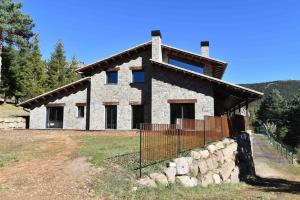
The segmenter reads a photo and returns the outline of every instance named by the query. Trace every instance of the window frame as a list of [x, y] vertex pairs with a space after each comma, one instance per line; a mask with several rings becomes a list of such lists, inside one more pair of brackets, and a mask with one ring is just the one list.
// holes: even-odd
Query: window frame
[[[142, 123], [146, 122], [145, 121], [145, 117], [144, 113], [145, 113], [144, 105], [131, 105], [131, 114], [132, 112], [131, 116], [132, 120], [131, 127], [133, 129], [140, 129], [139, 124]], [[137, 126], [137, 124], [134, 120], [138, 118], [140, 116], [135, 116], [134, 108], [141, 109], [142, 109], [142, 112], [140, 122]]]
[[[118, 119], [117, 112], [118, 112], [117, 109], [118, 111], [117, 105], [105, 105], [105, 129], [117, 129], [117, 117]], [[110, 111], [110, 113], [108, 113], [108, 109], [112, 109], [111, 108], [115, 109], [115, 113], [112, 112], [114, 111]], [[109, 124], [108, 125], [109, 118], [108, 120], [108, 115], [111, 115], [111, 120], [110, 118], [111, 123]], [[112, 123], [113, 120], [112, 119], [115, 115], [115, 124]]]
[[[132, 70], [132, 83], [137, 84], [141, 84], [145, 83], [145, 73], [144, 69], [141, 69], [137, 70]], [[143, 73], [143, 81], [141, 82], [136, 82], [135, 79], [135, 75], [133, 74], [138, 73], [141, 72]]]
[[[118, 83], [118, 71], [106, 71], [106, 84], [109, 85], [117, 85]], [[116, 82], [109, 82], [109, 74], [113, 74], [114, 72], [116, 75]]]
[[[84, 118], [85, 116], [85, 106], [83, 105], [77, 105], [77, 118]], [[80, 112], [80, 108], [84, 110], [82, 110]]]

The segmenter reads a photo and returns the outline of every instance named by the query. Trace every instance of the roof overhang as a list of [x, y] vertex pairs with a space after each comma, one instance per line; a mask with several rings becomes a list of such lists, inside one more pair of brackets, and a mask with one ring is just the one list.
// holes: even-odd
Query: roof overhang
[[93, 69], [104, 67], [115, 63], [125, 58], [128, 58], [134, 54], [138, 53], [144, 50], [151, 45], [151, 41], [150, 41], [143, 43], [128, 49], [121, 52], [115, 54], [111, 56], [104, 58], [93, 63], [87, 65], [76, 70], [77, 72], [90, 75], [91, 71], [95, 70]]
[[212, 77], [202, 74], [185, 69], [177, 66], [162, 62], [154, 61], [155, 60], [150, 60], [153, 65], [154, 63], [154, 66], [158, 66], [163, 67], [166, 69], [172, 70], [189, 75], [189, 76], [199, 78], [203, 80], [211, 82], [213, 84], [214, 94], [215, 98], [222, 102], [225, 111], [229, 111], [229, 110], [244, 106], [245, 105], [249, 103], [262, 97], [264, 94], [260, 92], [241, 86], [224, 81], [223, 80]]
[[180, 56], [185, 59], [189, 59], [191, 61], [203, 63], [209, 63], [212, 67], [212, 74], [213, 76], [221, 79], [222, 78], [227, 66], [227, 63], [223, 61], [209, 57], [201, 56], [200, 54], [196, 54], [192, 52], [187, 51], [182, 49], [176, 48], [168, 45], [162, 44], [162, 46], [163, 50], [167, 51], [169, 56]]
[[17, 105], [25, 108], [31, 108], [36, 107], [43, 104], [46, 104], [57, 99], [70, 94], [75, 93], [80, 90], [85, 89], [88, 83], [90, 83], [90, 77], [87, 77], [71, 83], [58, 88], [45, 93], [25, 101]]

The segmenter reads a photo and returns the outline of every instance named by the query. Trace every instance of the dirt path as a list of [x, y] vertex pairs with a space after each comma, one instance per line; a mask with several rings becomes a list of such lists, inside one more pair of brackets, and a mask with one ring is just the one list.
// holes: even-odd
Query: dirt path
[[[17, 163], [0, 169], [0, 199], [5, 199], [7, 200], [16, 199], [89, 199], [93, 198], [93, 192], [90, 188], [93, 181], [92, 175], [94, 175], [100, 171], [94, 167], [82, 157], [71, 159], [70, 155], [78, 146], [77, 142], [72, 139], [69, 134], [62, 133], [52, 134], [51, 135], [47, 134], [39, 135], [37, 136], [52, 140], [46, 140], [39, 146], [37, 151], [46, 151], [44, 157], [43, 155], [38, 158], [27, 161]], [[54, 148], [54, 145], [59, 145], [59, 151], [52, 153], [47, 152]]]
[[293, 181], [300, 181], [300, 174], [296, 175], [290, 174], [283, 170], [278, 170], [281, 169], [285, 169], [289, 167], [290, 167], [290, 165], [287, 160], [284, 159], [268, 141], [266, 137], [262, 135], [259, 135], [255, 134], [253, 138], [253, 154], [256, 172], [257, 175], [263, 178], [279, 178], [288, 180]]

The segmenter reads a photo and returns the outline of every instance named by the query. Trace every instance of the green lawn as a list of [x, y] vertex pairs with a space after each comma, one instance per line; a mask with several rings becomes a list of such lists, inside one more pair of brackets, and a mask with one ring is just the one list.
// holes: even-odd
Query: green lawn
[[[97, 178], [97, 182], [94, 183], [93, 187], [96, 194], [97, 195], [111, 199], [251, 199], [255, 198], [264, 199], [269, 199], [273, 197], [271, 194], [264, 193], [256, 191], [249, 191], [250, 186], [243, 183], [235, 184], [225, 184], [210, 186], [206, 188], [200, 186], [192, 188], [185, 188], [178, 185], [171, 185], [166, 188], [163, 187], [139, 189], [136, 191], [132, 191], [133, 187], [135, 187], [134, 181], [137, 175], [137, 171], [132, 169], [132, 160], [138, 159], [138, 153], [132, 154], [127, 154], [139, 151], [139, 136], [108, 136], [86, 135], [82, 135], [80, 136], [73, 136], [72, 138], [80, 142], [81, 146], [74, 154], [73, 156], [84, 156], [88, 157], [90, 162], [102, 168], [101, 172]], [[146, 168], [144, 171], [148, 171]]]

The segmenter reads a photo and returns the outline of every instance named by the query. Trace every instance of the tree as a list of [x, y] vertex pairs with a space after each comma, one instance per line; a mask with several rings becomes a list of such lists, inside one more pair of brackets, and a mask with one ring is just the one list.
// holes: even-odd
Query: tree
[[35, 96], [39, 95], [45, 92], [47, 76], [47, 71], [46, 66], [42, 60], [42, 57], [39, 45], [39, 37], [40, 36], [36, 35], [35, 36], [32, 43], [32, 47], [26, 57], [26, 63], [24, 69], [24, 80], [22, 86], [25, 98], [31, 98]]
[[2, 69], [2, 73], [6, 75], [2, 77], [2, 80], [0, 84], [0, 93], [2, 93], [3, 94], [5, 98], [14, 96], [16, 89], [17, 91], [16, 74], [17, 63], [18, 53], [19, 53], [12, 45], [3, 48], [2, 56], [3, 60], [2, 65], [3, 65]]
[[262, 102], [259, 109], [257, 113], [257, 117], [260, 122], [263, 123], [272, 122], [273, 124], [274, 122], [277, 127], [278, 133], [280, 137], [284, 137], [284, 135], [287, 131], [286, 127], [287, 119], [286, 121], [287, 107], [287, 103], [278, 90], [275, 89], [270, 92]]
[[77, 60], [75, 56], [73, 56], [70, 64], [67, 66], [66, 71], [65, 84], [67, 84], [75, 81], [79, 79], [79, 77], [76, 71], [76, 69], [77, 69], [79, 65], [79, 61]]
[[300, 131], [299, 133], [300, 127], [300, 91], [299, 89], [292, 100], [291, 99], [290, 105], [290, 109], [288, 113], [288, 132], [286, 135], [284, 139], [285, 143], [286, 143], [295, 147], [298, 145], [300, 145]]
[[30, 16], [22, 13], [21, 11], [22, 3], [15, 3], [10, 0], [0, 0], [0, 83], [2, 79], [1, 76], [2, 72], [1, 67], [2, 69], [2, 51], [4, 46], [11, 45], [16, 45], [20, 47], [27, 46], [29, 40], [33, 35], [32, 28], [35, 26]]
[[60, 40], [56, 44], [54, 52], [52, 53], [51, 58], [48, 64], [48, 72], [49, 76], [48, 81], [48, 85], [49, 89], [54, 89], [63, 85], [66, 83], [65, 76], [65, 69], [67, 64], [63, 44]]

